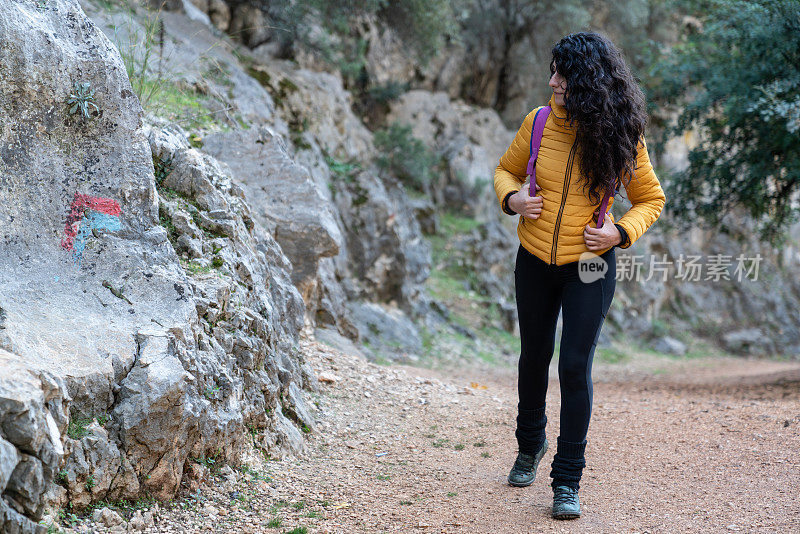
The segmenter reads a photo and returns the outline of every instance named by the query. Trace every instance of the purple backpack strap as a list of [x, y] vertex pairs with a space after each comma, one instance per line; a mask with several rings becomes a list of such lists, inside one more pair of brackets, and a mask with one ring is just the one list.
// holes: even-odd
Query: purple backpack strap
[[609, 188], [604, 197], [602, 201], [599, 209], [599, 213], [596, 228], [601, 228], [604, 222], [605, 216], [610, 198], [612, 196], [612, 192], [610, 188]]
[[544, 106], [536, 113], [531, 132], [530, 147], [530, 157], [527, 168], [526, 173], [530, 177], [529, 192], [529, 196], [535, 196], [536, 188], [536, 180], [535, 163], [537, 159], [546, 122], [551, 110], [550, 106]]
[[[535, 196], [536, 184], [536, 173], [535, 164], [537, 159], [541, 144], [542, 137], [546, 122], [551, 111], [550, 106], [545, 106], [536, 113], [531, 133], [530, 145], [530, 157], [527, 167], [526, 174], [530, 176], [529, 193], [530, 196]], [[601, 203], [596, 227], [600, 229], [603, 225], [610, 198], [614, 195], [609, 187]]]

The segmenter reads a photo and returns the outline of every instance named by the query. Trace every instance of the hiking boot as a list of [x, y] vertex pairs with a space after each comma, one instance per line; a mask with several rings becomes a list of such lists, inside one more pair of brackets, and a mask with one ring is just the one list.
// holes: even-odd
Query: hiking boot
[[542, 446], [536, 455], [530, 455], [525, 453], [519, 452], [515, 462], [508, 476], [508, 484], [517, 487], [522, 487], [529, 486], [535, 480], [536, 472], [538, 465], [548, 448], [548, 441], [545, 439]]
[[578, 494], [578, 490], [567, 486], [557, 486], [553, 488], [554, 493], [552, 515], [553, 519], [574, 519], [581, 516], [581, 512]]

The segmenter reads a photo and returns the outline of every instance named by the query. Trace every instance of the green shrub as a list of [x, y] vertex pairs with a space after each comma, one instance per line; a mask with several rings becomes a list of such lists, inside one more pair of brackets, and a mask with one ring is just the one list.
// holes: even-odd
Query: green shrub
[[407, 185], [417, 190], [424, 191], [434, 176], [437, 159], [433, 151], [420, 140], [412, 136], [411, 126], [394, 123], [387, 128], [376, 131], [374, 137], [375, 145], [379, 152], [376, 162], [381, 168], [390, 172]]
[[[298, 44], [318, 52], [324, 60], [337, 67], [349, 82], [364, 82], [367, 47], [360, 30], [353, 22], [360, 16], [375, 16], [380, 23], [395, 30], [406, 47], [423, 66], [439, 51], [447, 39], [458, 36], [459, 28], [450, 0], [252, 0], [248, 2], [266, 14], [270, 24], [274, 28], [281, 55], [290, 56], [294, 54]], [[310, 30], [319, 26], [311, 21], [320, 21], [322, 32]]]
[[373, 86], [368, 89], [369, 96], [375, 101], [382, 104], [386, 104], [396, 99], [401, 95], [409, 90], [410, 87], [408, 82], [400, 82], [392, 81], [385, 84]]

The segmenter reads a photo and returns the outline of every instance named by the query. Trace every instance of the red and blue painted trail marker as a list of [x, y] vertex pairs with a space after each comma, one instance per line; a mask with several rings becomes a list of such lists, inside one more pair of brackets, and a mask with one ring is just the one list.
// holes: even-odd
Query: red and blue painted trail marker
[[64, 249], [71, 252], [76, 262], [80, 263], [87, 241], [93, 230], [117, 231], [121, 229], [121, 209], [119, 203], [112, 199], [97, 197], [81, 194], [76, 192], [67, 216], [64, 233], [61, 244]]

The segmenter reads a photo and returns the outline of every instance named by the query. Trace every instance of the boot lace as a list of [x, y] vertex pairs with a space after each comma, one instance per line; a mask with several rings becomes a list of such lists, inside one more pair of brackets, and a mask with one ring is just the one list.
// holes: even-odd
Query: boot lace
[[577, 495], [577, 490], [569, 487], [564, 486], [556, 488], [554, 495], [554, 503], [558, 505], [565, 504], [571, 504], [575, 503]]
[[530, 472], [532, 469], [535, 462], [535, 457], [530, 455], [520, 453], [517, 458], [513, 467], [513, 470], [517, 471], [526, 472]]

